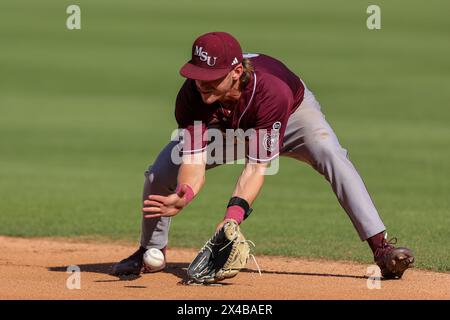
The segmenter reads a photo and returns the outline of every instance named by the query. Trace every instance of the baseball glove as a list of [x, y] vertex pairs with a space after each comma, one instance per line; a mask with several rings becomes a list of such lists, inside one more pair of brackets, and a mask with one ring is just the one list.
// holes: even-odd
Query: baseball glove
[[250, 250], [249, 241], [245, 239], [240, 230], [239, 226], [236, 222], [231, 220], [225, 223], [223, 227], [212, 236], [203, 247], [187, 269], [187, 278], [185, 282], [188, 284], [211, 284], [229, 278], [236, 276], [240, 270], [244, 268], [250, 255]]

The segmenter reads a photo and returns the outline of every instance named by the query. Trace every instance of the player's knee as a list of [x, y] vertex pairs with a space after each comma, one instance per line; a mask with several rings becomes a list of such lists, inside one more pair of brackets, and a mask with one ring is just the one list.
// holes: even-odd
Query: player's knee
[[321, 129], [316, 129], [313, 133], [313, 140], [319, 142], [328, 140], [331, 138], [331, 134], [324, 128], [319, 128]]
[[175, 190], [176, 186], [176, 178], [171, 170], [167, 170], [158, 166], [154, 165], [150, 166], [145, 175], [150, 185], [151, 192], [157, 194], [170, 194]]
[[348, 158], [348, 152], [338, 144], [333, 143], [329, 140], [317, 140], [311, 148], [314, 158], [313, 160], [315, 168], [322, 173], [325, 173], [326, 168], [342, 162], [342, 160]]

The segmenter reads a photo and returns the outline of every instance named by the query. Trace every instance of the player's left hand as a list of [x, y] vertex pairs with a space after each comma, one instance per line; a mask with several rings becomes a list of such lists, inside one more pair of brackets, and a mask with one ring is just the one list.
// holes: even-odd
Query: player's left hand
[[226, 223], [230, 221], [232, 221], [236, 223], [237, 225], [237, 222], [233, 219], [224, 219], [223, 221], [218, 224], [216, 228], [216, 232], [218, 232], [225, 224]]
[[179, 192], [167, 196], [155, 195], [149, 195], [147, 200], [143, 202], [144, 206], [142, 210], [144, 214], [144, 218], [150, 218], [169, 217], [174, 216], [180, 212], [186, 205], [186, 200], [184, 197], [187, 189], [183, 188]]

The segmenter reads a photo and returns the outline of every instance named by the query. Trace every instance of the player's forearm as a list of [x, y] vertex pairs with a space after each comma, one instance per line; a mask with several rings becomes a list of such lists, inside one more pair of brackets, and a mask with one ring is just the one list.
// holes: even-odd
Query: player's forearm
[[261, 163], [247, 163], [237, 183], [234, 191], [233, 196], [239, 197], [245, 199], [250, 206], [256, 198], [258, 194], [261, 189], [264, 182], [264, 174], [267, 164]]
[[205, 181], [205, 166], [206, 162], [205, 158], [207, 153], [205, 152], [195, 154], [183, 156], [182, 163], [179, 170], [178, 177], [178, 185], [186, 184], [190, 186], [195, 195], [199, 192], [203, 185]]
[[233, 197], [230, 199], [224, 219], [224, 221], [231, 219], [235, 220], [239, 225], [250, 212], [250, 206], [256, 198], [264, 182], [264, 174], [267, 164], [247, 163], [240, 177], [239, 178], [233, 193]]

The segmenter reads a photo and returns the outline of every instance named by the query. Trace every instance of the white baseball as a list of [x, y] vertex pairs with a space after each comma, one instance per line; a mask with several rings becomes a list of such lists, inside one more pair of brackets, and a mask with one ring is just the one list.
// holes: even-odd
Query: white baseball
[[147, 250], [144, 254], [143, 260], [146, 265], [152, 268], [156, 268], [161, 267], [164, 263], [164, 256], [161, 250], [160, 250], [156, 248], [152, 248]]

